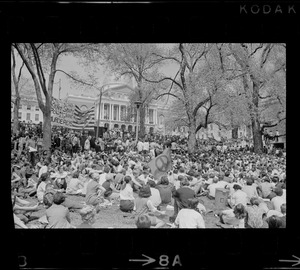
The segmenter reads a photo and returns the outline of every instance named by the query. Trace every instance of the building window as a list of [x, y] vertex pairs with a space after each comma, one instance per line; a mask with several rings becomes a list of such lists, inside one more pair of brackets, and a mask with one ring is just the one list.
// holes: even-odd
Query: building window
[[30, 120], [30, 113], [27, 113], [26, 116], [26, 120]]
[[149, 109], [149, 124], [154, 124], [154, 110], [153, 109]]
[[22, 112], [18, 112], [18, 118], [21, 119], [22, 117]]
[[35, 121], [39, 121], [39, 114], [35, 114]]
[[31, 110], [31, 106], [29, 105], [27, 105], [27, 110]]
[[114, 105], [114, 107], [113, 112], [114, 110], [113, 120], [119, 121], [117, 120], [119, 120], [119, 105]]
[[129, 125], [128, 127], [128, 131], [131, 132], [133, 128], [132, 125]]
[[163, 126], [164, 121], [164, 117], [165, 116], [161, 115], [159, 117], [159, 126]]
[[39, 111], [39, 107], [37, 105], [35, 108], [36, 111]]
[[104, 119], [109, 119], [109, 114], [110, 116], [109, 112], [110, 106], [109, 104], [104, 104]]

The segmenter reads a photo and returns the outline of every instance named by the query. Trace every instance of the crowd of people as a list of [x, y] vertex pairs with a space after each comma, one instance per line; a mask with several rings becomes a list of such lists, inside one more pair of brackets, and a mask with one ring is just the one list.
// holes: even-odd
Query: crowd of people
[[[101, 209], [117, 205], [122, 212], [126, 213], [133, 219], [137, 228], [205, 228], [207, 211], [203, 198], [211, 201], [215, 200], [217, 189], [227, 190], [228, 198], [226, 209], [214, 211], [218, 221], [215, 225], [225, 228], [284, 228], [286, 223], [286, 155], [284, 150], [268, 153], [258, 154], [254, 153], [251, 144], [240, 144], [236, 142], [198, 141], [196, 150], [192, 155], [187, 152], [187, 139], [176, 136], [151, 135], [136, 141], [132, 135], [113, 132], [107, 132], [97, 139], [93, 136], [69, 130], [56, 130], [52, 132], [52, 144], [50, 152], [43, 149], [43, 135], [35, 130], [22, 131], [18, 134], [12, 135], [11, 166], [11, 194], [14, 219], [16, 228], [92, 228], [101, 213]], [[156, 179], [152, 174], [148, 163], [163, 152], [165, 148], [170, 148], [172, 165], [172, 169]], [[78, 212], [83, 220], [80, 225], [75, 226], [69, 216], [72, 211]], [[34, 223], [30, 222], [38, 218], [32, 214], [43, 208], [46, 213]], [[79, 196], [85, 199], [80, 201], [71, 200], [69, 196]], [[173, 214], [166, 223], [165, 218], [169, 209]]]

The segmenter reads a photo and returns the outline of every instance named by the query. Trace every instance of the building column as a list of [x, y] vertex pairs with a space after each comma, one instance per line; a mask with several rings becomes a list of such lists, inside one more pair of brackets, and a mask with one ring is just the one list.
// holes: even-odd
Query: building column
[[121, 105], [118, 105], [118, 121], [121, 121]]

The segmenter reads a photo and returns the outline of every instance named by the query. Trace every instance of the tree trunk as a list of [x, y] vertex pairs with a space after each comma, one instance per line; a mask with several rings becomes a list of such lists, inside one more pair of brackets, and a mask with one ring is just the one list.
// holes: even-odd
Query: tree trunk
[[51, 146], [51, 106], [48, 101], [47, 103], [46, 101], [45, 112], [43, 112], [43, 147], [45, 150], [49, 150]]
[[263, 148], [262, 135], [259, 122], [257, 119], [252, 119], [252, 128], [253, 136], [254, 152], [258, 154], [264, 153], [263, 152]]
[[140, 118], [139, 120], [140, 124], [139, 122], [140, 127], [140, 131], [139, 134], [141, 138], [144, 138], [145, 132], [145, 111], [146, 111], [144, 106], [143, 104], [140, 108], [140, 116], [139, 114]]
[[196, 120], [197, 119], [193, 118], [190, 124], [189, 128], [188, 145], [188, 152], [190, 153], [194, 153], [194, 152], [196, 148]]
[[252, 78], [253, 86], [252, 101], [254, 106], [253, 109], [254, 112], [251, 120], [253, 136], [254, 152], [258, 154], [263, 153], [263, 147], [262, 136], [259, 119], [258, 100], [259, 102], [259, 81], [252, 75], [250, 75], [251, 80]]
[[14, 105], [13, 118], [13, 133], [16, 134], [19, 129], [19, 124], [18, 113], [20, 101], [20, 97], [16, 97]]

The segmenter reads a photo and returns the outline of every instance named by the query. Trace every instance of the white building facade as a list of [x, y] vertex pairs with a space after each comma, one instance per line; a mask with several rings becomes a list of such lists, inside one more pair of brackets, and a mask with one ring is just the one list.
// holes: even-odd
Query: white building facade
[[[129, 85], [117, 85], [103, 90], [103, 93], [101, 97], [101, 105], [100, 102], [100, 94], [96, 97], [89, 97], [82, 95], [80, 96], [68, 95], [66, 101], [77, 105], [84, 110], [95, 106], [94, 112], [95, 114], [95, 128], [99, 122], [99, 127], [105, 127], [110, 130], [116, 128], [125, 131], [135, 131], [137, 126], [136, 111], [132, 112], [130, 109], [130, 103], [129, 96], [133, 90]], [[163, 123], [159, 122], [158, 109], [158, 104], [149, 104], [146, 109], [145, 125], [146, 133], [156, 132], [160, 131], [163, 132]], [[100, 106], [100, 112], [98, 111]]]
[[[20, 104], [18, 112], [18, 117], [19, 121], [27, 123], [31, 123], [38, 124], [43, 121], [43, 115], [38, 105], [37, 99], [33, 97], [25, 97], [21, 96]], [[13, 121], [13, 115], [14, 105], [11, 101], [11, 121]], [[13, 100], [16, 98], [12, 96]]]

